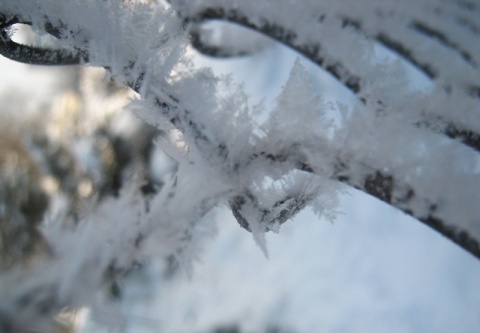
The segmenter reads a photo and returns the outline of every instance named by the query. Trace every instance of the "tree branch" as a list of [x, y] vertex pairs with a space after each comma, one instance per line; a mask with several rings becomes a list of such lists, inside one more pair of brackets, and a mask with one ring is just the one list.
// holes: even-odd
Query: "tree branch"
[[[362, 89], [366, 78], [353, 73], [350, 66], [332, 58], [325, 51], [319, 41], [306, 44], [298, 41], [296, 33], [280, 25], [271, 22], [266, 18], [260, 23], [252, 22], [248, 16], [242, 13], [237, 9], [232, 9], [217, 7], [208, 7], [200, 10], [195, 15], [184, 17], [185, 23], [198, 23], [210, 20], [220, 20], [235, 23], [263, 34], [276, 40], [303, 55], [328, 72], [348, 89], [359, 97], [361, 101], [366, 102]], [[377, 42], [394, 51], [401, 57], [408, 61], [433, 80], [437, 77], [436, 69], [433, 69], [429, 63], [423, 63], [414, 56], [411, 50], [401, 43], [394, 40], [385, 33], [380, 33], [374, 38]], [[463, 127], [459, 124], [444, 120], [440, 117], [436, 116], [433, 122], [442, 125], [444, 135], [463, 143], [476, 151], [480, 152], [480, 133]], [[355, 20], [344, 18], [342, 23], [344, 27], [350, 26], [367, 36], [369, 35], [361, 29], [361, 23]], [[452, 48], [464, 58], [471, 56], [444, 37], [443, 39], [444, 44]], [[480, 86], [470, 85], [464, 88], [468, 95], [476, 97], [480, 96]], [[208, 48], [200, 43], [197, 39], [194, 46], [200, 46], [199, 51], [208, 53], [219, 51]], [[425, 36], [426, 25], [421, 25], [417, 21], [414, 27], [418, 31], [422, 27]], [[429, 127], [432, 120], [427, 117], [420, 122]], [[438, 39], [439, 33], [432, 30], [429, 35]], [[387, 105], [388, 101], [382, 100], [381, 104]], [[320, 21], [326, 17], [323, 16]]]
[[213, 45], [205, 43], [202, 39], [201, 29], [197, 26], [191, 28], [190, 33], [190, 42], [193, 47], [198, 51], [203, 54], [216, 58], [223, 58], [242, 57], [247, 56], [252, 54], [252, 51], [248, 50], [239, 49], [233, 50], [227, 47], [220, 45]]
[[[440, 203], [429, 198], [419, 197], [414, 187], [410, 184], [389, 173], [373, 167], [365, 165], [359, 161], [349, 157], [348, 162], [336, 157], [335, 170], [333, 178], [345, 184], [370, 195], [409, 215], [443, 235], [480, 260], [480, 240], [472, 236], [468, 231], [452, 226], [451, 221], [446, 221], [437, 210], [441, 204], [450, 204], [445, 202]], [[317, 167], [309, 163], [305, 154], [294, 153], [296, 147], [273, 152], [258, 152], [251, 156], [248, 163], [253, 163], [257, 160], [266, 160], [275, 165], [286, 163], [294, 168], [307, 172], [321, 175], [323, 173]], [[243, 194], [230, 202], [233, 212], [240, 225], [249, 230], [247, 220], [239, 214], [241, 206], [248, 201], [254, 201], [249, 194]], [[284, 222], [293, 216], [297, 211], [292, 210], [292, 214], [284, 219], [266, 221], [267, 223]], [[300, 203], [302, 205], [308, 204], [308, 200]]]
[[24, 24], [31, 25], [31, 22], [24, 22], [17, 17], [6, 18], [1, 12], [0, 15], [0, 54], [14, 61], [34, 65], [48, 65], [52, 66], [61, 65], [76, 65], [85, 63], [87, 59], [84, 55], [83, 57], [78, 53], [72, 52], [67, 50], [57, 49], [59, 50], [41, 48], [19, 44], [11, 40], [7, 30], [15, 24]]

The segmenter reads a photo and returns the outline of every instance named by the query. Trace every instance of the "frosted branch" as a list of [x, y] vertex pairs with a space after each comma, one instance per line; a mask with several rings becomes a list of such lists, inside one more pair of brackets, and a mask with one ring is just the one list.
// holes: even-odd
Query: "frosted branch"
[[[20, 44], [12, 41], [7, 31], [10, 28], [15, 24], [20, 23], [29, 25], [32, 23], [24, 22], [17, 17], [7, 18], [0, 13], [0, 54], [9, 59], [26, 64], [39, 65], [48, 65], [52, 66], [61, 65], [76, 65], [85, 63], [87, 61], [87, 57], [67, 50], [57, 49], [59, 50], [42, 48]], [[50, 31], [54, 32], [52, 27]]]
[[[369, 91], [369, 96], [365, 97], [364, 87], [371, 79], [371, 73], [361, 71], [355, 68], [356, 64], [343, 62], [331, 56], [319, 38], [305, 43], [304, 38], [295, 31], [285, 27], [278, 22], [271, 22], [266, 15], [260, 20], [253, 20], [252, 17], [236, 8], [212, 7], [203, 7], [193, 14], [189, 13], [185, 18], [185, 22], [202, 22], [210, 20], [221, 20], [235, 23], [259, 32], [276, 40], [290, 47], [311, 60], [324, 69], [356, 95], [365, 103], [374, 102], [396, 108], [383, 96], [378, 98]], [[389, 33], [395, 33], [397, 26], [386, 32], [371, 32], [364, 30], [360, 21], [349, 18], [347, 14], [342, 14], [338, 21], [343, 28], [351, 28], [367, 37], [372, 37], [375, 41], [394, 52], [409, 62], [433, 81], [439, 77], [438, 71], [449, 68], [449, 62], [445, 63], [442, 68], [434, 68], [430, 62], [435, 62], [434, 56], [424, 60], [419, 60], [415, 52], [418, 39], [411, 39], [415, 46], [409, 46], [389, 35]], [[440, 116], [427, 114], [419, 121], [424, 126], [438, 128], [448, 137], [455, 139], [480, 152], [480, 135], [477, 131], [466, 128], [455, 120], [447, 120]], [[471, 66], [474, 71], [478, 71], [478, 66], [469, 51], [463, 49], [440, 32], [428, 27], [419, 20], [407, 23], [407, 29], [432, 39], [438, 40], [445, 46], [451, 49]], [[480, 82], [473, 77], [474, 83], [462, 83], [463, 89], [467, 95], [475, 99], [480, 98]], [[199, 51], [204, 51], [208, 54], [217, 54], [224, 51], [217, 49], [207, 49], [205, 45], [200, 44], [196, 38], [194, 46], [200, 46]], [[321, 28], [322, 23], [329, 13], [318, 16], [318, 22], [312, 22], [309, 29]], [[383, 18], [380, 14], [373, 17], [386, 28], [385, 19], [390, 25], [391, 18]], [[449, 83], [444, 93], [447, 97], [452, 86], [456, 86], [455, 82]], [[445, 61], [454, 61], [455, 57], [450, 55], [451, 59]], [[477, 110], [469, 110], [475, 114]], [[371, 15], [368, 20], [373, 20]], [[344, 33], [350, 33], [344, 29]], [[419, 110], [421, 114], [425, 110]], [[433, 122], [436, 126], [430, 126]], [[376, 26], [373, 22], [369, 24]]]
[[[279, 14], [270, 2], [261, 6], [248, 1], [171, 1], [173, 11], [131, 2], [93, 2], [65, 1], [66, 10], [56, 10], [57, 1], [36, 2], [34, 7], [28, 0], [11, 0], [0, 10], [26, 8], [36, 11], [35, 20], [9, 14], [0, 16], [0, 52], [13, 60], [36, 64], [77, 64], [87, 61], [106, 68], [115, 82], [131, 88], [142, 96], [130, 106], [140, 117], [161, 129], [179, 129], [185, 141], [184, 149], [170, 151], [178, 163], [177, 171], [158, 192], [144, 197], [134, 188], [123, 189], [118, 197], [105, 200], [93, 208], [70, 230], [56, 223], [44, 232], [52, 247], [52, 255], [31, 267], [0, 277], [0, 330], [7, 332], [25, 331], [64, 308], [91, 304], [95, 292], [139, 262], [153, 255], [165, 256], [188, 251], [197, 225], [213, 207], [227, 203], [241, 226], [253, 232], [258, 242], [260, 233], [276, 229], [314, 200], [325, 185], [342, 183], [368, 194], [428, 225], [480, 259], [480, 207], [471, 201], [479, 195], [478, 156], [480, 149], [480, 124], [478, 120], [478, 46], [470, 42], [477, 39], [475, 16], [455, 2], [443, 1], [440, 6], [444, 11], [434, 11], [431, 1], [421, 0], [419, 6], [430, 14], [425, 21], [408, 2], [375, 1], [306, 2], [305, 8], [283, 0], [275, 1], [275, 5], [287, 6]], [[300, 65], [296, 63], [267, 125], [259, 125], [252, 119], [247, 97], [241, 90], [219, 94], [218, 79], [207, 69], [193, 69], [185, 52], [188, 41], [208, 54], [221, 56], [239, 55], [228, 48], [214, 48], [202, 42], [195, 29], [189, 41], [184, 30], [210, 20], [224, 20], [255, 30], [292, 48], [326, 70], [363, 102], [363, 110], [336, 110], [342, 123], [338, 128], [323, 118], [327, 105], [311, 94]], [[399, 85], [388, 65], [372, 62], [372, 52], [379, 43], [425, 74], [436, 86], [423, 96], [408, 93], [407, 87]], [[11, 40], [8, 30], [13, 24], [31, 22], [76, 51], [42, 49], [18, 44]], [[426, 39], [436, 45], [426, 51], [439, 51], [432, 60], [413, 46]], [[282, 180], [291, 175], [295, 186], [269, 189], [264, 183]], [[461, 59], [459, 66], [448, 69], [450, 59]], [[455, 40], [454, 34], [466, 33], [465, 39]], [[437, 136], [439, 132], [464, 144]], [[444, 30], [438, 20], [445, 20], [449, 28]], [[47, 17], [51, 11], [65, 19]], [[386, 15], [393, 7], [399, 14]], [[307, 25], [299, 18], [311, 20]]]

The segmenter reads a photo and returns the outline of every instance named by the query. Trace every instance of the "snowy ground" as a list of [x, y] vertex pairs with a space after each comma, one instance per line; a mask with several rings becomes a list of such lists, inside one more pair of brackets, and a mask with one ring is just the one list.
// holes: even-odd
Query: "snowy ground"
[[[205, 249], [190, 278], [181, 273], [172, 278], [162, 278], [160, 264], [132, 275], [130, 283], [125, 285], [125, 300], [122, 311], [128, 323], [125, 327], [128, 332], [200, 333], [212, 331], [212, 328], [237, 325], [245, 332], [264, 332], [266, 327], [280, 327], [291, 333], [332, 332], [476, 332], [480, 327], [480, 262], [438, 234], [398, 212], [362, 194], [353, 191], [342, 198], [341, 209], [343, 213], [334, 224], [319, 219], [308, 209], [283, 227], [279, 235], [272, 234], [267, 237], [270, 259], [266, 259], [249, 234], [240, 228], [228, 211], [220, 209], [217, 213], [218, 232], [216, 237], [205, 243]], [[255, 98], [260, 98], [259, 91], [264, 92], [271, 97], [285, 81], [295, 56], [285, 51], [276, 49], [265, 52], [254, 59], [236, 62], [224, 61], [218, 70], [235, 70], [238, 77], [247, 81], [247, 87]], [[54, 69], [54, 74], [44, 69], [34, 69], [0, 58], [0, 92], [2, 106], [12, 102], [6, 91], [29, 91], [29, 105], [50, 98], [56, 88], [58, 71]], [[322, 79], [317, 83], [325, 93], [333, 93], [337, 89]]]

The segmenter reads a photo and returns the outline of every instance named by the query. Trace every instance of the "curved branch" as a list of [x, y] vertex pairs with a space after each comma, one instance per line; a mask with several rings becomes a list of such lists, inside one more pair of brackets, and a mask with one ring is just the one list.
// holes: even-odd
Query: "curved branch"
[[235, 9], [230, 10], [226, 10], [220, 7], [211, 7], [203, 10], [192, 17], [184, 17], [185, 24], [192, 23], [199, 23], [210, 20], [223, 20], [227, 22], [235, 23], [261, 33], [278, 41], [290, 47], [311, 60], [323, 68], [334, 77], [355, 94], [359, 93], [361, 88], [360, 78], [351, 73], [342, 63], [330, 57], [324, 52], [319, 44], [302, 44], [298, 45], [295, 41], [297, 36], [296, 33], [274, 23], [266, 21], [259, 25], [253, 22], [245, 15]]
[[[478, 65], [471, 53], [463, 48], [444, 33], [436, 28], [432, 27], [416, 18], [412, 18], [404, 23], [400, 22], [396, 29], [388, 29], [387, 26], [393, 18], [391, 17], [386, 18], [381, 16], [376, 17], [379, 25], [381, 25], [380, 32], [368, 31], [363, 26], [362, 22], [346, 15], [342, 15], [342, 26], [351, 28], [365, 36], [371, 38], [384, 47], [402, 58], [422, 73], [432, 81], [442, 76], [446, 76], [444, 72], [446, 66], [442, 62], [440, 57], [431, 57], [431, 53], [427, 59], [424, 54], [418, 54], [418, 40], [413, 40], [409, 43], [404, 39], [398, 38], [402, 33], [399, 28], [403, 25], [405, 25], [404, 33], [408, 33], [413, 37], [420, 36], [426, 39], [437, 41], [444, 49], [451, 52], [451, 61], [455, 60], [455, 56], [461, 57], [465, 64], [464, 69], [465, 74], [469, 74], [470, 70], [478, 70]], [[465, 92], [473, 97], [478, 97], [476, 92], [480, 87], [480, 83], [473, 83], [466, 81], [460, 82], [461, 87]], [[464, 79], [460, 74], [460, 80]]]
[[208, 44], [203, 41], [202, 38], [200, 29], [197, 27], [193, 27], [190, 31], [190, 43], [196, 50], [205, 55], [216, 58], [223, 58], [242, 57], [247, 56], [252, 54], [252, 51], [239, 49], [235, 50], [219, 45]]
[[[348, 163], [337, 158], [333, 178], [351, 187], [355, 188], [380, 200], [414, 218], [443, 235], [480, 260], [480, 240], [473, 236], [468, 231], [453, 226], [442, 217], [438, 209], [440, 203], [419, 196], [411, 185], [390, 173], [364, 165], [349, 158]], [[247, 163], [253, 163], [257, 160], [266, 160], [274, 164], [282, 164], [286, 163], [299, 170], [310, 173], [321, 174], [314, 165], [311, 165], [303, 155], [292, 153], [296, 148], [282, 150], [278, 152], [259, 152], [252, 155]], [[245, 194], [232, 200], [230, 204], [236, 218], [240, 225], [249, 230], [247, 221], [240, 213], [241, 208], [245, 203], [254, 201], [250, 196]], [[298, 212], [292, 209], [290, 215], [285, 215], [285, 219], [280, 218], [266, 222], [271, 224], [277, 222], [283, 223]], [[301, 202], [302, 208], [309, 202]], [[359, 172], [364, 176], [358, 177]], [[416, 212], [412, 207], [416, 206]]]
[[87, 57], [79, 55], [81, 53], [73, 53], [70, 51], [62, 49], [48, 49], [25, 45], [14, 42], [10, 37], [7, 31], [10, 28], [15, 24], [24, 24], [31, 25], [31, 22], [22, 22], [19, 18], [15, 17], [8, 19], [0, 14], [0, 54], [14, 61], [34, 65], [47, 65], [51, 66], [60, 65], [76, 65], [84, 63], [87, 61]]
[[[362, 88], [364, 84], [364, 78], [360, 77], [355, 74], [343, 63], [337, 60], [330, 58], [319, 43], [315, 43], [305, 44], [298, 42], [296, 33], [281, 26], [271, 22], [266, 19], [259, 23], [251, 21], [248, 16], [242, 13], [237, 9], [225, 9], [221, 7], [210, 7], [202, 9], [192, 16], [186, 16], [183, 20], [187, 23], [197, 23], [212, 20], [221, 20], [238, 24], [256, 31], [274, 39], [300, 53], [324, 69], [364, 102], [366, 102], [362, 94]], [[479, 152], [480, 152], [480, 133], [467, 129], [462, 126], [441, 119], [437, 117], [433, 122], [442, 124], [444, 129], [443, 134], [462, 143]], [[400, 43], [395, 41], [385, 34], [378, 34], [376, 37], [377, 42], [394, 51], [432, 79], [436, 78], [436, 71], [428, 64], [420, 63], [405, 46]], [[472, 96], [480, 96], [480, 87], [472, 86], [466, 87], [468, 93]], [[348, 20], [344, 19], [343, 26], [349, 25], [354, 27], [360, 29], [360, 24], [353, 20]], [[421, 122], [429, 125], [429, 120], [427, 119]]]
[[468, 51], [464, 49], [454, 41], [452, 40], [442, 32], [432, 27], [425, 23], [416, 20], [411, 23], [412, 30], [413, 29], [419, 33], [424, 35], [432, 39], [437, 40], [446, 47], [452, 49], [462, 57], [464, 61], [477, 68], [478, 64], [474, 61], [472, 55]]
[[[194, 16], [185, 18], [185, 22], [197, 23], [215, 19], [235, 23], [254, 30], [275, 39], [302, 54], [327, 71], [353, 93], [357, 95], [361, 101], [366, 102], [365, 98], [362, 94], [362, 88], [364, 84], [364, 78], [353, 73], [346, 64], [329, 56], [318, 42], [309, 44], [299, 43], [296, 39], [296, 33], [278, 25], [265, 20], [261, 24], [252, 22], [247, 16], [241, 13], [236, 9], [228, 10], [220, 8], [208, 8], [201, 11]], [[33, 47], [19, 44], [12, 41], [7, 32], [8, 28], [17, 23], [30, 24], [15, 17], [8, 19], [0, 15], [0, 53], [10, 59], [25, 63], [39, 65], [74, 65], [88, 62], [88, 55], [79, 52], [75, 53], [65, 50], [56, 50]], [[416, 59], [408, 48], [385, 33], [380, 33], [375, 37], [376, 41], [395, 52], [415, 66], [433, 80], [436, 76], [436, 70], [427, 63], [423, 63]], [[433, 122], [442, 125], [443, 133], [450, 138], [455, 139], [480, 152], [480, 133], [448, 121], [437, 118]], [[192, 45], [202, 52], [212, 56], [222, 57], [247, 55], [247, 52], [232, 51], [218, 46], [206, 45], [201, 41], [198, 31], [192, 30]], [[457, 51], [466, 59], [471, 59], [470, 55], [441, 33], [416, 20], [413, 24], [413, 29], [438, 40]], [[362, 30], [360, 22], [345, 17], [341, 25], [352, 27], [367, 36], [368, 34]], [[480, 97], [480, 86], [472, 85], [465, 88], [470, 95]], [[47, 23], [45, 27], [50, 34], [60, 38], [61, 32]], [[422, 124], [428, 126], [430, 122], [422, 119]], [[326, 17], [322, 16], [320, 21]]]

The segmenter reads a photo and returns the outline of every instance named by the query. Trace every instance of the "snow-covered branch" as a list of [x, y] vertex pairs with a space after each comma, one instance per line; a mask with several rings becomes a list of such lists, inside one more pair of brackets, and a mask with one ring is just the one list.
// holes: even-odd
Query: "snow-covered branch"
[[[454, 1], [386, 1], [382, 0], [306, 1], [300, 5], [289, 0], [267, 1], [213, 0], [170, 0], [168, 6], [162, 2], [112, 1], [42, 1], [13, 0], [0, 3], [0, 53], [14, 60], [34, 64], [71, 64], [82, 63], [105, 68], [115, 84], [134, 89], [139, 97], [128, 106], [143, 120], [164, 131], [179, 130], [183, 136], [182, 146], [158, 141], [178, 165], [175, 174], [147, 196], [140, 195], [137, 184], [122, 190], [119, 196], [105, 199], [85, 210], [85, 215], [66, 227], [60, 220], [46, 223], [43, 232], [52, 252], [35, 265], [0, 276], [0, 330], [15, 332], [45, 324], [45, 319], [64, 309], [91, 303], [98, 288], [152, 255], [192, 255], [191, 245], [205, 216], [216, 206], [228, 204], [241, 226], [251, 231], [258, 244], [266, 251], [263, 236], [266, 231], [275, 231], [307, 205], [313, 204], [328, 217], [334, 210], [335, 199], [343, 184], [360, 190], [425, 223], [480, 259], [480, 206], [474, 203], [480, 191], [479, 163], [480, 139], [479, 95], [480, 79], [479, 7], [475, 3], [467, 8]], [[189, 44], [218, 57], [249, 53], [252, 48], [214, 46], [198, 27], [209, 20], [221, 20], [241, 25], [288, 45], [328, 72], [362, 101], [350, 109], [339, 101], [326, 101], [312, 91], [307, 74], [300, 61], [296, 61], [286, 84], [271, 111], [261, 105], [251, 106], [245, 93], [226, 77], [215, 77], [209, 69], [194, 67], [186, 51]], [[11, 28], [16, 23], [27, 23], [36, 31], [57, 37], [58, 49], [25, 46], [13, 41]], [[423, 91], [415, 91], [405, 73], [407, 62], [432, 85]], [[257, 110], [268, 111], [267, 122], [257, 122], [254, 115]], [[395, 54], [400, 62], [380, 59], [379, 48], [389, 55]], [[329, 113], [334, 113], [337, 120], [328, 119]]]
[[[470, 104], [463, 108], [464, 113], [452, 116], [453, 107], [430, 109], [423, 103], [417, 111], [418, 123], [462, 142], [475, 150], [480, 151], [480, 137], [478, 120], [474, 123], [464, 122], [463, 117], [478, 119], [478, 99], [480, 94], [478, 35], [470, 32], [468, 26], [462, 25], [463, 21], [457, 22], [445, 12], [436, 10], [430, 4], [414, 5], [410, 4], [398, 5], [387, 4], [377, 1], [364, 1], [361, 6], [367, 7], [357, 11], [358, 6], [348, 1], [341, 1], [334, 5], [323, 5], [313, 6], [310, 14], [305, 14], [305, 10], [294, 6], [289, 7], [289, 17], [283, 20], [275, 16], [273, 10], [258, 11], [254, 6], [240, 6], [234, 2], [207, 1], [195, 9], [190, 6], [185, 7], [185, 21], [198, 23], [213, 20], [221, 20], [241, 25], [270, 37], [292, 48], [326, 70], [371, 108], [396, 112], [402, 109], [390, 95], [386, 96], [383, 91], [389, 88], [377, 89], [382, 85], [393, 86], [394, 80], [387, 81], [382, 78], [380, 66], [369, 59], [364, 59], [364, 53], [369, 53], [375, 43], [395, 53], [416, 68], [434, 82], [437, 93], [433, 98], [449, 99], [451, 95], [460, 94]], [[207, 46], [197, 35], [192, 43], [198, 50], [214, 56], [224, 56], [231, 53], [220, 46], [216, 47]], [[292, 15], [304, 15], [309, 24], [298, 27], [298, 23], [291, 19]], [[435, 44], [426, 50], [417, 46], [425, 43]], [[418, 15], [419, 7], [428, 11], [430, 15]], [[341, 45], [351, 46], [350, 52]]]
[[[26, 24], [30, 26], [31, 22], [23, 21], [17, 16], [12, 16], [8, 17], [0, 13], [0, 54], [12, 60], [28, 64], [37, 65], [76, 65], [84, 63], [88, 60], [86, 57], [81, 57], [79, 53], [69, 50], [43, 48], [25, 45], [14, 42], [8, 34], [8, 29], [11, 29], [14, 24]], [[54, 29], [47, 21], [45, 24], [45, 29], [54, 35], [58, 30]]]

